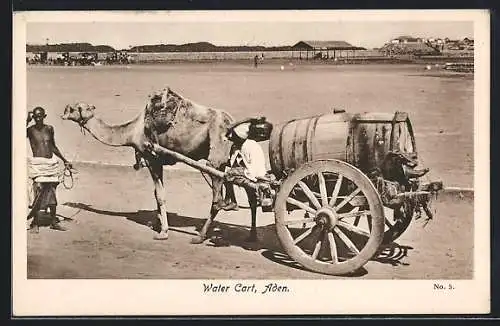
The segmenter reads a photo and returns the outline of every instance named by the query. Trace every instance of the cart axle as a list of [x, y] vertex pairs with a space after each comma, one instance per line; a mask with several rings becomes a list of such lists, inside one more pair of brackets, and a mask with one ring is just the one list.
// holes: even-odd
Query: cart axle
[[321, 227], [325, 227], [330, 230], [334, 228], [337, 224], [338, 220], [338, 216], [335, 212], [331, 207], [323, 207], [317, 211], [315, 219], [317, 225]]

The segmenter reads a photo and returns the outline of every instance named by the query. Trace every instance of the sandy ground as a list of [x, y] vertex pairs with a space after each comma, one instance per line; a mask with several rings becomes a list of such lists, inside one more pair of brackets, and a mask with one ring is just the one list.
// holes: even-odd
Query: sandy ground
[[[225, 236], [230, 242], [230, 247], [215, 247], [209, 242], [199, 245], [189, 244], [190, 239], [196, 234], [195, 228], [203, 223], [208, 211], [211, 200], [211, 192], [199, 173], [181, 170], [166, 170], [168, 213], [171, 229], [169, 239], [165, 241], [153, 241], [153, 232], [147, 225], [155, 216], [152, 180], [146, 170], [134, 171], [131, 167], [101, 166], [90, 164], [75, 164], [79, 172], [75, 177], [75, 187], [70, 190], [59, 187], [59, 213], [74, 220], [62, 223], [70, 229], [65, 232], [54, 231], [42, 226], [39, 234], [28, 234], [28, 278], [83, 278], [212, 279], [221, 278], [264, 279], [268, 278], [309, 279], [334, 278], [305, 270], [289, 259], [282, 250], [274, 230], [274, 214], [261, 212], [258, 217], [258, 245], [250, 245], [243, 240], [248, 235], [249, 213], [245, 208], [235, 212], [221, 212], [217, 220]], [[414, 221], [405, 234], [354, 275], [338, 278], [369, 279], [470, 279], [473, 275], [473, 199], [466, 194], [449, 193], [441, 195], [433, 206], [437, 211], [435, 220], [423, 228], [421, 221]]]
[[[260, 214], [258, 218], [260, 243], [250, 249], [244, 240], [248, 234], [249, 213], [245, 208], [238, 212], [223, 212], [217, 218], [231, 247], [214, 247], [209, 244], [193, 245], [188, 242], [196, 234], [195, 228], [204, 222], [209, 210], [212, 195], [200, 174], [189, 169], [169, 170], [166, 174], [168, 207], [171, 230], [168, 241], [155, 241], [148, 224], [155, 216], [153, 186], [147, 170], [137, 172], [132, 169], [133, 153], [132, 149], [107, 147], [88, 135], [83, 136], [76, 124], [58, 119], [66, 104], [81, 100], [95, 105], [97, 114], [110, 124], [122, 123], [136, 116], [143, 108], [149, 92], [168, 86], [196, 102], [230, 112], [236, 119], [264, 115], [273, 123], [330, 112], [335, 108], [343, 108], [350, 112], [386, 112], [405, 111], [410, 114], [417, 139], [417, 147], [422, 165], [431, 168], [430, 178], [443, 180], [446, 186], [472, 187], [474, 171], [473, 142], [474, 101], [473, 76], [432, 71], [426, 71], [424, 65], [292, 65], [285, 61], [262, 65], [256, 70], [249, 64], [179, 64], [100, 67], [29, 67], [27, 71], [27, 104], [29, 109], [41, 105], [48, 111], [47, 123], [54, 125], [59, 148], [80, 171], [71, 190], [59, 189], [59, 214], [73, 218], [74, 222], [63, 222], [71, 230], [60, 233], [43, 227], [39, 234], [28, 234], [28, 277], [34, 278], [330, 278], [300, 268], [283, 253], [274, 230], [272, 213]], [[414, 222], [401, 238], [352, 277], [375, 279], [464, 279], [473, 277], [473, 202], [471, 198], [460, 198], [455, 194], [440, 197], [434, 206], [437, 210], [435, 221], [423, 229], [420, 221]], [[123, 167], [83, 164], [84, 161], [131, 165]]]

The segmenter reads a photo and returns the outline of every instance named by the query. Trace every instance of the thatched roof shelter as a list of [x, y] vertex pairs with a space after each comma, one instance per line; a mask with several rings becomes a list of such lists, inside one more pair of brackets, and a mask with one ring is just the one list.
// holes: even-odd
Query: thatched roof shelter
[[336, 58], [336, 51], [352, 51], [354, 56], [354, 51], [359, 50], [365, 50], [365, 48], [361, 47], [354, 46], [345, 41], [323, 41], [312, 40], [308, 41], [300, 41], [292, 46], [292, 58], [294, 51], [299, 51], [299, 57], [302, 58], [302, 51], [306, 51], [306, 59], [309, 59], [309, 52], [311, 51], [313, 54], [312, 58], [316, 58], [319, 54], [323, 59], [322, 53], [326, 51], [326, 59], [330, 58], [330, 51], [333, 51], [333, 58]]
[[365, 48], [354, 46], [345, 41], [301, 41], [292, 46], [292, 49], [297, 50], [359, 50]]

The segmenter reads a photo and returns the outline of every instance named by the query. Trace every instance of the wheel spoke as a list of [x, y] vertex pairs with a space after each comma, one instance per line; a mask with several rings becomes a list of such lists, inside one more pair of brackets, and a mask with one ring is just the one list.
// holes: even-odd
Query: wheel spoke
[[306, 196], [310, 199], [312, 203], [317, 209], [321, 208], [321, 205], [318, 200], [314, 194], [309, 188], [303, 181], [298, 181], [298, 184], [303, 191]]
[[368, 237], [370, 237], [370, 233], [363, 229], [345, 222], [343, 221], [338, 221], [339, 225], [352, 232]]
[[293, 198], [289, 197], [288, 197], [286, 201], [291, 204], [303, 209], [313, 214], [316, 214], [316, 210], [312, 208], [308, 205]]
[[333, 192], [330, 201], [330, 205], [331, 207], [335, 207], [335, 204], [342, 184], [343, 178], [344, 177], [340, 174], [339, 173]]
[[319, 253], [322, 243], [322, 241], [320, 240], [316, 243], [312, 256], [313, 259], [316, 259]]
[[369, 211], [356, 211], [354, 212], [343, 213], [337, 214], [337, 215], [339, 219], [343, 219], [347, 218], [356, 217], [357, 224], [356, 222], [355, 225], [358, 225], [359, 223], [359, 218], [367, 213]]
[[319, 186], [321, 197], [322, 204], [323, 206], [327, 206], [328, 205], [328, 201], [326, 187], [325, 180], [323, 175], [322, 172], [318, 172]]
[[335, 227], [334, 230], [341, 239], [352, 252], [356, 254], [359, 254], [359, 250], [358, 249], [354, 244], [348, 237], [348, 236], [343, 233], [338, 227]]
[[340, 204], [333, 208], [337, 211], [344, 206], [353, 198], [362, 190], [359, 188], [355, 189], [350, 195], [345, 198], [344, 199]]
[[303, 240], [304, 239], [309, 235], [312, 233], [314, 226], [313, 226], [298, 237], [295, 239], [294, 240], [294, 244], [296, 244]]
[[384, 218], [385, 224], [390, 228], [388, 229], [392, 229], [394, 226], [394, 225], [390, 223], [390, 221], [386, 218]]
[[330, 232], [328, 232], [328, 238], [330, 249], [331, 256], [332, 258], [332, 263], [336, 264], [338, 261], [336, 244], [334, 238], [333, 234]]
[[372, 220], [371, 216], [367, 215], [366, 218], [367, 216], [368, 229], [369, 227], [370, 233], [372, 229]]
[[288, 226], [289, 225], [291, 225], [303, 223], [307, 223], [314, 222], [314, 217], [310, 217], [312, 218], [306, 218], [295, 220], [291, 220], [285, 221], [285, 223], [284, 224]]
[[[356, 226], [358, 225], [360, 221], [361, 215], [356, 215], [355, 218], [354, 225]], [[348, 214], [357, 213], [359, 211], [359, 207], [355, 206], [357, 207], [355, 207], [349, 212], [348, 213]], [[343, 217], [338, 217], [341, 218]]]

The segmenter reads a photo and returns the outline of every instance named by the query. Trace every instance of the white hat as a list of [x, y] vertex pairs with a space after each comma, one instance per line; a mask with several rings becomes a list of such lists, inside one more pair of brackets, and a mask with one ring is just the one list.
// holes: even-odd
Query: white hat
[[249, 128], [250, 124], [248, 123], [242, 123], [233, 128], [234, 133], [240, 138], [243, 139], [247, 139], [249, 134]]

